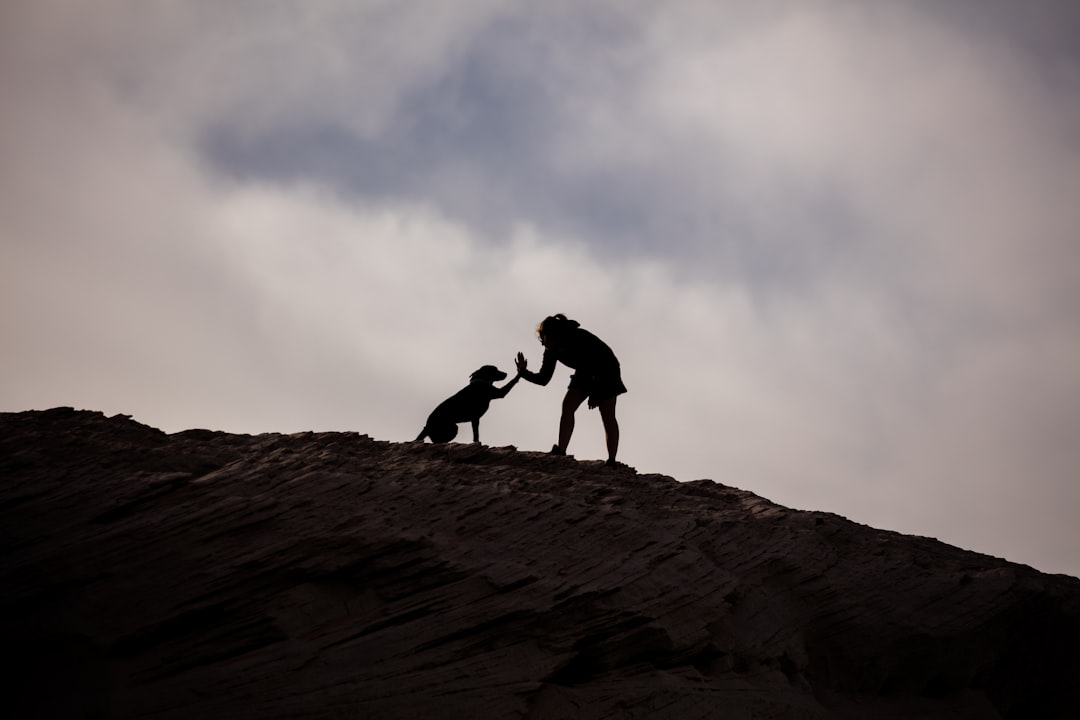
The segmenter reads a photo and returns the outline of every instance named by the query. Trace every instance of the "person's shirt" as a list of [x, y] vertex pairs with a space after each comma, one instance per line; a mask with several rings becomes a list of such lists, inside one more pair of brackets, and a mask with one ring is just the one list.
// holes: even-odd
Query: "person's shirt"
[[526, 371], [521, 375], [527, 380], [540, 385], [546, 385], [552, 377], [558, 361], [577, 371], [592, 375], [619, 371], [619, 362], [610, 347], [596, 336], [582, 328], [574, 328], [567, 332], [561, 347], [557, 350], [546, 346], [541, 367], [537, 373]]

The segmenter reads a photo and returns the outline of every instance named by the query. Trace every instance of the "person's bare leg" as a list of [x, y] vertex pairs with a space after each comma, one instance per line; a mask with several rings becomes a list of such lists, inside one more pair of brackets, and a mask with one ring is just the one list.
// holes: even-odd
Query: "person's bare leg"
[[615, 412], [617, 396], [602, 401], [599, 405], [599, 409], [603, 423], [604, 428], [609, 461], [614, 462], [617, 454], [619, 443], [619, 426], [617, 421]]
[[560, 420], [558, 448], [565, 453], [573, 433], [575, 425], [575, 414], [580, 405], [587, 399], [588, 395], [576, 389], [568, 389], [562, 404], [562, 412]]

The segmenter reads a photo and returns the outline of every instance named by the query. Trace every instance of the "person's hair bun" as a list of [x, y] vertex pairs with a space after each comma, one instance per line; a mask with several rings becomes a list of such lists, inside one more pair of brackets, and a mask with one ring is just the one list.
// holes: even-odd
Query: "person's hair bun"
[[561, 334], [581, 326], [576, 320], [569, 319], [563, 314], [559, 313], [546, 318], [538, 325], [537, 330], [538, 335], [542, 337]]

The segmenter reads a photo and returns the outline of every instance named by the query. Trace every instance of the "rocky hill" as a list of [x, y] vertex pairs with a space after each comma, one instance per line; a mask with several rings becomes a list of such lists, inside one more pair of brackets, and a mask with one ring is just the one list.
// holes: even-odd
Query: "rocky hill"
[[0, 624], [9, 666], [4, 675], [9, 717], [136, 718], [756, 718], [1080, 718], [1080, 582], [917, 537], [868, 528], [828, 513], [789, 510], [743, 490], [707, 481], [688, 482], [510, 448], [384, 442], [349, 433], [234, 435], [198, 429], [169, 435], [121, 416], [62, 409], [0, 415]]

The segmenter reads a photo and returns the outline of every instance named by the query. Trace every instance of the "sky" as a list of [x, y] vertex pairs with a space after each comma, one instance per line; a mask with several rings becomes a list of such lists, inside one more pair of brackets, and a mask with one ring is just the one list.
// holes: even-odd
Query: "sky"
[[[67, 406], [124, 414], [169, 432], [196, 427], [238, 432], [354, 431], [397, 443], [414, 439], [428, 413], [486, 363], [511, 371], [519, 350], [538, 368], [542, 352], [534, 328], [547, 314], [564, 313], [605, 340], [620, 358], [628, 393], [618, 399], [622, 460], [643, 472], [735, 485], [792, 508], [833, 512], [874, 527], [925, 536], [1052, 572], [1080, 576], [1080, 197], [1080, 6], [1070, 0], [845, 1], [571, 0], [360, 0], [4, 0], [0, 19], [0, 412]], [[482, 442], [544, 452], [554, 443], [568, 369], [560, 368], [547, 388], [522, 382], [483, 417]], [[581, 408], [569, 452], [582, 459], [605, 458], [600, 416]]]

